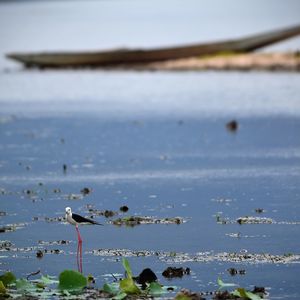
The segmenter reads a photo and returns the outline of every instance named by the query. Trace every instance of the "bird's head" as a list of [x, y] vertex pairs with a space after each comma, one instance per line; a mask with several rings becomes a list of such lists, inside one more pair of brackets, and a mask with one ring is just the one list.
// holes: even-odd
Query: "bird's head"
[[70, 207], [66, 207], [65, 210], [67, 215], [71, 215], [72, 213], [72, 212]]

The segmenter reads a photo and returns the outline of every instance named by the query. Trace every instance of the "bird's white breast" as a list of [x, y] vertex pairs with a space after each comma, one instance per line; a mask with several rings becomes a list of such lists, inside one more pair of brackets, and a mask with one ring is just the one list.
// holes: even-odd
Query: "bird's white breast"
[[72, 215], [66, 214], [66, 218], [67, 222], [68, 222], [73, 225], [76, 225], [77, 224], [72, 217]]

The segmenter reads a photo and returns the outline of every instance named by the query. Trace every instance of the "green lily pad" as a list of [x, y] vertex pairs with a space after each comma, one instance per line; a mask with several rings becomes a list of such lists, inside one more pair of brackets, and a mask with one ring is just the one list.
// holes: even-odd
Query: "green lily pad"
[[103, 286], [102, 290], [105, 292], [106, 292], [113, 295], [117, 295], [119, 292], [119, 284], [117, 283], [105, 283]]
[[165, 293], [166, 293], [166, 289], [165, 291], [162, 286], [157, 282], [151, 282], [148, 287], [147, 290], [150, 295], [155, 296], [159, 296]]
[[4, 274], [0, 276], [0, 281], [2, 281], [3, 285], [6, 287], [10, 284], [14, 283], [16, 280], [16, 279], [15, 275], [11, 272], [8, 272], [4, 273]]
[[59, 289], [62, 290], [79, 290], [84, 288], [87, 284], [87, 280], [85, 276], [84, 276], [80, 273], [76, 271], [70, 270], [66, 270], [59, 274]]
[[24, 292], [30, 292], [34, 290], [35, 290], [36, 286], [27, 280], [25, 279], [17, 279], [16, 282], [16, 286], [17, 290]]

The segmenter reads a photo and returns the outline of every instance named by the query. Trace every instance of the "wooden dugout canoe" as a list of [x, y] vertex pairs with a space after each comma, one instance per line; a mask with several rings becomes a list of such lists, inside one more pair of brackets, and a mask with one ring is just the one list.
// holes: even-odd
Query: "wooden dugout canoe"
[[155, 49], [120, 49], [110, 51], [88, 52], [54, 52], [32, 53], [9, 53], [7, 57], [22, 63], [27, 67], [50, 68], [84, 68], [88, 67], [92, 68], [101, 67], [127, 66], [140, 65], [155, 62], [207, 55], [211, 55], [224, 52], [234, 52], [241, 53], [250, 52], [255, 50], [295, 36], [300, 35], [300, 25], [292, 27], [268, 32], [243, 38], [231, 40], [193, 45]]

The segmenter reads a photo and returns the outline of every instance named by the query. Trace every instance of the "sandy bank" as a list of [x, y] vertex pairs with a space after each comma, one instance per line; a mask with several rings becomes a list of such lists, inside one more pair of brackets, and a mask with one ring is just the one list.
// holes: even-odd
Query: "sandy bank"
[[300, 72], [300, 55], [297, 51], [296, 53], [258, 53], [236, 54], [224, 54], [212, 56], [199, 57], [195, 57], [183, 59], [171, 60], [163, 62], [158, 62], [136, 67], [133, 68], [152, 70], [183, 70], [181, 71], [192, 70], [234, 70], [246, 71], [253, 70], [276, 71], [289, 71]]

